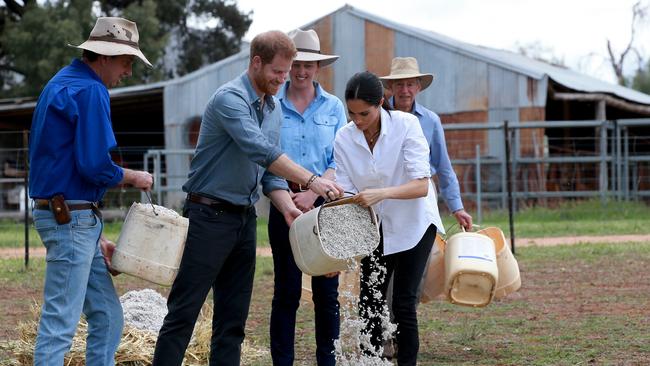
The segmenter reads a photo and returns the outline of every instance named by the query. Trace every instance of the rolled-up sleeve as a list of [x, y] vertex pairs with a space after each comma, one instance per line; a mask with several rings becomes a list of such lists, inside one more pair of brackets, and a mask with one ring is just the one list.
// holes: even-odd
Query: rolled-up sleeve
[[429, 147], [418, 120], [415, 116], [407, 115], [408, 120], [406, 124], [407, 128], [406, 135], [403, 143], [404, 163], [407, 176], [411, 179], [418, 179], [431, 177], [431, 170], [429, 160]]
[[345, 162], [346, 158], [345, 153], [345, 144], [341, 141], [345, 138], [338, 136], [341, 134], [337, 134], [334, 143], [334, 158], [337, 167], [335, 171], [336, 182], [343, 188], [345, 192], [358, 193], [358, 189], [356, 187], [353, 183], [350, 177], [348, 168]]
[[267, 170], [263, 174], [261, 182], [263, 194], [267, 196], [273, 191], [278, 190], [284, 190], [288, 191], [289, 190], [287, 181], [283, 178], [276, 175]]
[[258, 122], [252, 117], [250, 108], [252, 108], [246, 101], [244, 97], [231, 90], [225, 90], [212, 99], [211, 104], [206, 110], [206, 118], [220, 121], [222, 127], [250, 160], [267, 169], [283, 152], [279, 147], [269, 142], [262, 132]]
[[123, 169], [113, 162], [110, 155], [110, 150], [114, 149], [117, 145], [111, 125], [110, 114], [110, 99], [107, 91], [102, 89], [98, 86], [91, 86], [80, 91], [77, 100], [77, 109], [74, 152], [75, 164], [78, 172], [84, 179], [100, 187], [111, 187], [117, 185], [123, 178]]

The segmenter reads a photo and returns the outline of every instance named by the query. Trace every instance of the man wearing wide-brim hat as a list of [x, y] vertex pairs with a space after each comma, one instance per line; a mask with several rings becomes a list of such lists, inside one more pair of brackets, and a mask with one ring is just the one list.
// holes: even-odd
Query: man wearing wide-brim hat
[[[282, 111], [281, 145], [284, 152], [293, 160], [312, 173], [325, 178], [334, 179], [335, 175], [334, 167], [333, 142], [336, 132], [347, 123], [345, 110], [340, 99], [324, 90], [316, 80], [319, 70], [332, 64], [340, 56], [322, 53], [318, 35], [315, 31], [298, 29], [288, 34], [298, 50], [289, 74], [290, 79], [286, 82], [277, 95]], [[293, 257], [289, 236], [289, 228], [280, 211], [271, 204], [268, 226], [269, 240], [273, 252], [274, 270], [274, 292], [270, 320], [270, 341], [273, 364], [277, 366], [293, 365], [294, 353], [296, 314], [300, 303], [302, 274]], [[340, 318], [338, 296], [338, 274], [310, 277], [314, 303], [316, 348], [315, 363], [319, 366], [335, 366], [334, 341], [339, 338]], [[305, 190], [298, 184], [289, 181], [290, 194], [296, 207], [304, 213], [324, 203], [314, 192]]]
[[392, 60], [390, 74], [380, 78], [385, 88], [392, 92], [391, 103], [395, 109], [414, 114], [418, 118], [430, 148], [430, 163], [432, 175], [437, 175], [441, 193], [448, 207], [460, 225], [467, 230], [471, 230], [472, 224], [472, 218], [464, 209], [461, 198], [459, 185], [457, 177], [452, 167], [446, 146], [443, 128], [439, 116], [435, 113], [416, 102], [416, 96], [423, 90], [430, 86], [434, 78], [433, 74], [420, 72], [417, 60], [413, 57], [396, 57]]
[[150, 173], [121, 168], [110, 159], [110, 151], [117, 146], [112, 128], [108, 88], [117, 85], [122, 78], [130, 76], [135, 56], [151, 66], [138, 47], [139, 36], [136, 24], [125, 19], [103, 17], [98, 19], [87, 41], [76, 47], [83, 49], [82, 58], [61, 69], [47, 84], [40, 95], [33, 115], [29, 146], [30, 172], [29, 193], [34, 202], [34, 224], [46, 248], [46, 270], [43, 302], [34, 354], [34, 365], [63, 365], [65, 352], [69, 351], [81, 313], [85, 314], [88, 325], [86, 365], [113, 365], [115, 353], [120, 342], [123, 323], [122, 309], [109, 272], [116, 274], [109, 266], [114, 244], [100, 237], [103, 225], [98, 205], [108, 187], [126, 183], [143, 190], [150, 190], [153, 180]]

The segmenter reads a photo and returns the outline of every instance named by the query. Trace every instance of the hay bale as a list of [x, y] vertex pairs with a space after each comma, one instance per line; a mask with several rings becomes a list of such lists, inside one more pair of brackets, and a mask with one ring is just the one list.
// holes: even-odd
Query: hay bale
[[[127, 323], [124, 328], [121, 341], [115, 356], [116, 366], [147, 366], [151, 365], [156, 342], [158, 334], [150, 331], [138, 329]], [[3, 361], [2, 365], [32, 365], [40, 308], [39, 306], [32, 306], [32, 313], [34, 320], [19, 323], [18, 329], [19, 339], [0, 344], [0, 346], [13, 356], [12, 360]], [[205, 304], [196, 325], [193, 336], [185, 355], [184, 365], [191, 366], [207, 365], [210, 349], [212, 314], [212, 307]], [[65, 358], [65, 366], [80, 366], [85, 365], [85, 354], [87, 331], [87, 322], [82, 318], [77, 329], [70, 351]], [[269, 352], [265, 347], [261, 347], [245, 339], [242, 349], [242, 364], [247, 365], [268, 356]]]

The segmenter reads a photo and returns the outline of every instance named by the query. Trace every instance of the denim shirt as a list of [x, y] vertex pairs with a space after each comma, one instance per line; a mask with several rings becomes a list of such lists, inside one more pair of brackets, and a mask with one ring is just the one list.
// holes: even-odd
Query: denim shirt
[[48, 199], [57, 194], [63, 194], [65, 198], [71, 200], [96, 201], [101, 200], [107, 188], [117, 185], [123, 178], [123, 169], [112, 161], [110, 151], [117, 146], [111, 124], [110, 101], [108, 90], [98, 75], [88, 65], [76, 58], [71, 64], [61, 69], [47, 84], [40, 95], [34, 111], [30, 133], [29, 150], [30, 170], [29, 195], [33, 198]]
[[460, 189], [456, 174], [452, 167], [448, 153], [443, 128], [439, 116], [432, 111], [415, 102], [411, 113], [418, 117], [421, 126], [430, 148], [430, 156], [431, 174], [438, 176], [441, 195], [445, 201], [448, 208], [452, 213], [463, 208], [463, 206], [460, 194]]
[[276, 102], [272, 96], [266, 95], [263, 103], [256, 93], [246, 71], [238, 77], [222, 86], [211, 96], [203, 115], [195, 154], [191, 162], [188, 180], [183, 186], [183, 191], [203, 193], [234, 204], [247, 206], [252, 205], [260, 198], [257, 192], [258, 183], [262, 182], [264, 194], [279, 189], [289, 190], [286, 181], [264, 170], [283, 154], [280, 148], [280, 126], [282, 119], [281, 109], [276, 107]]
[[337, 97], [326, 92], [318, 83], [314, 82], [316, 93], [315, 99], [309, 105], [301, 115], [286, 95], [291, 81], [287, 81], [277, 96], [282, 107], [283, 117], [281, 132], [281, 145], [283, 150], [292, 160], [311, 172], [315, 174], [322, 175], [328, 168], [335, 169], [333, 150], [333, 142], [337, 131], [347, 123], [347, 117], [342, 103]]

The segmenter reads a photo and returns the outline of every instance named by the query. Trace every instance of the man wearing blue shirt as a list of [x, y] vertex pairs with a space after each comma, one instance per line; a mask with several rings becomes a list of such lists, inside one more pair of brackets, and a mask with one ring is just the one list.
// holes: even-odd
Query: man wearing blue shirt
[[[342, 102], [336, 97], [326, 92], [315, 79], [320, 68], [332, 64], [339, 56], [321, 54], [319, 38], [314, 30], [296, 30], [289, 35], [299, 50], [290, 70], [290, 79], [280, 91], [278, 96], [284, 117], [281, 130], [281, 147], [291, 159], [314, 174], [334, 180], [333, 140], [337, 131], [348, 122]], [[274, 292], [270, 322], [271, 357], [275, 366], [292, 365], [294, 360], [295, 323], [301, 295], [302, 273], [295, 263], [289, 239], [289, 227], [276, 207], [270, 206], [268, 233], [274, 261]], [[338, 295], [338, 274], [311, 277], [315, 316], [316, 362], [319, 366], [335, 366], [334, 340], [339, 338], [340, 321]], [[306, 212], [324, 203], [314, 192], [302, 189], [297, 183], [289, 182], [292, 199], [298, 209]]]
[[138, 47], [139, 37], [136, 24], [121, 18], [98, 18], [88, 40], [76, 48], [84, 49], [81, 60], [77, 59], [59, 71], [47, 84], [39, 97], [33, 116], [29, 145], [30, 171], [29, 195], [34, 199], [34, 224], [46, 248], [46, 267], [43, 302], [34, 355], [34, 365], [63, 365], [65, 353], [69, 350], [82, 310], [88, 323], [86, 365], [113, 365], [115, 352], [120, 342], [123, 322], [122, 308], [109, 274], [112, 243], [100, 240], [103, 225], [97, 204], [102, 198], [107, 188], [119, 184], [129, 184], [147, 191], [154, 181], [148, 172], [134, 171], [117, 166], [110, 158], [110, 151], [117, 146], [111, 125], [110, 102], [107, 87], [114, 87], [125, 77], [130, 77], [134, 56], [151, 66]]
[[240, 76], [220, 87], [209, 100], [202, 119], [196, 151], [191, 163], [188, 180], [182, 188], [188, 193], [184, 213], [189, 219], [188, 235], [178, 274], [172, 286], [168, 300], [168, 312], [158, 338], [153, 361], [154, 365], [181, 365], [188, 344], [198, 315], [210, 289], [213, 290], [213, 314], [210, 365], [239, 365], [254, 277], [256, 253], [256, 214], [253, 206], [258, 199], [258, 185], [261, 181], [264, 194], [268, 195], [289, 226], [301, 212], [291, 200], [286, 182], [281, 176], [298, 183], [323, 197], [333, 199], [343, 194], [340, 187], [333, 182], [310, 172], [293, 162], [280, 149], [280, 126], [282, 122], [282, 112], [273, 96], [277, 93], [284, 83], [297, 49], [288, 36], [278, 30], [258, 34], [251, 42], [249, 68]]
[[472, 217], [465, 211], [461, 200], [459, 184], [455, 173], [452, 167], [446, 146], [444, 131], [439, 116], [435, 113], [419, 104], [415, 100], [418, 93], [427, 88], [433, 82], [433, 75], [420, 73], [417, 61], [414, 57], [397, 57], [392, 60], [390, 75], [380, 78], [385, 87], [392, 92], [391, 102], [395, 109], [414, 114], [418, 118], [430, 148], [430, 162], [432, 175], [437, 175], [440, 186], [440, 191], [448, 207], [460, 225], [469, 231], [472, 227]]

